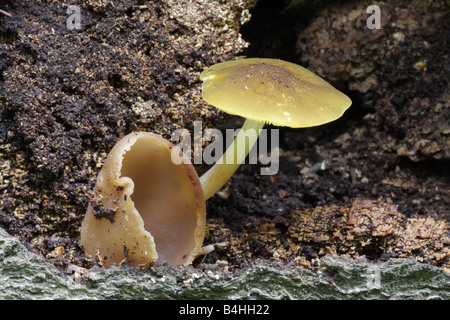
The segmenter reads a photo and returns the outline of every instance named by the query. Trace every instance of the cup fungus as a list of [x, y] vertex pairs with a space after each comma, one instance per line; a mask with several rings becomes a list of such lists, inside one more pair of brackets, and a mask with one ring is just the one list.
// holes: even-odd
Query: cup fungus
[[[205, 101], [225, 112], [246, 118], [242, 128], [231, 145], [216, 164], [200, 177], [205, 200], [213, 196], [229, 179], [245, 159], [258, 137], [265, 123], [296, 128], [317, 126], [337, 119], [350, 107], [351, 101], [346, 95], [336, 89], [323, 79], [306, 69], [296, 64], [277, 59], [257, 58], [249, 58], [215, 64], [202, 72], [199, 78], [203, 81], [202, 90], [202, 95]], [[251, 129], [256, 130], [256, 135], [246, 134]], [[233, 163], [225, 163], [228, 158], [234, 159]], [[234, 156], [227, 158], [226, 154], [231, 152]]]
[[[198, 176], [189, 159], [179, 150], [173, 150], [172, 144], [158, 135], [144, 132], [130, 134], [118, 141], [109, 154], [98, 176], [94, 192], [97, 201], [91, 201], [81, 227], [81, 242], [86, 253], [101, 258], [105, 267], [125, 261], [131, 265], [149, 265], [155, 262], [173, 265], [190, 264], [199, 253], [205, 236], [206, 216], [206, 206]], [[178, 157], [178, 161], [173, 161], [173, 156]]]

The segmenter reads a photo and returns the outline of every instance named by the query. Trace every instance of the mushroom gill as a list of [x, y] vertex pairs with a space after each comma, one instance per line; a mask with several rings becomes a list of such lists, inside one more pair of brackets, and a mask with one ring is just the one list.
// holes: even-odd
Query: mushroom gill
[[106, 267], [125, 261], [131, 265], [148, 265], [155, 262], [173, 265], [190, 264], [200, 251], [204, 239], [206, 222], [206, 207], [200, 182], [196, 172], [189, 160], [181, 151], [173, 148], [172, 144], [160, 136], [152, 133], [142, 132], [128, 134], [116, 144], [109, 154], [98, 176], [95, 188], [95, 198], [89, 206], [81, 230], [81, 242], [86, 253], [99, 258]]

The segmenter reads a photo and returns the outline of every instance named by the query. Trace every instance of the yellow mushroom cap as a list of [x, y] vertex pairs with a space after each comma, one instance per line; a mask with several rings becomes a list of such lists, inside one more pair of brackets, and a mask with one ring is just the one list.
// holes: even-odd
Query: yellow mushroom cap
[[310, 71], [296, 64], [277, 59], [257, 58], [250, 58], [219, 63], [210, 67], [201, 73], [200, 78], [203, 82], [202, 93], [204, 100], [221, 110], [227, 113], [280, 126], [287, 126], [295, 128], [315, 126], [330, 122], [339, 118], [351, 104], [350, 98]]

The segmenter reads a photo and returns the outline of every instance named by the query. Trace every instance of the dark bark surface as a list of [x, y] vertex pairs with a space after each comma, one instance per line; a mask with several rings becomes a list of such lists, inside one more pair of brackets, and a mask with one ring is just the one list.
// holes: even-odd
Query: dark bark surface
[[[265, 52], [251, 47], [249, 55], [289, 58], [323, 77], [352, 98], [354, 104], [341, 119], [320, 127], [296, 130], [280, 128], [280, 170], [276, 176], [259, 175], [260, 165], [243, 165], [227, 185], [225, 193], [208, 200], [208, 232], [205, 244], [229, 240], [229, 247], [207, 256], [198, 266], [217, 263], [230, 270], [248, 265], [259, 259], [296, 263], [313, 269], [320, 267], [320, 258], [326, 254], [361, 256], [377, 261], [398, 257], [413, 257], [419, 261], [445, 268], [449, 267], [450, 126], [448, 93], [449, 63], [448, 3], [444, 1], [396, 1], [381, 2], [381, 30], [371, 30], [366, 27], [368, 2], [348, 2], [314, 10], [306, 21], [297, 22], [295, 5], [279, 9], [273, 15], [292, 24], [297, 44], [288, 49], [275, 41]], [[241, 24], [248, 19], [248, 11], [244, 2], [229, 6], [215, 2], [210, 6], [179, 6], [176, 1], [157, 1], [145, 6], [138, 1], [103, 6], [97, 1], [73, 1], [83, 9], [82, 30], [68, 30], [66, 6], [50, 1], [5, 1], [4, 9], [13, 16], [0, 16], [0, 157], [1, 163], [0, 226], [29, 248], [62, 269], [72, 264], [90, 268], [96, 262], [84, 255], [79, 243], [79, 230], [97, 174], [108, 152], [119, 138], [134, 130], [145, 130], [159, 133], [167, 138], [176, 127], [191, 130], [193, 121], [202, 120], [204, 128], [238, 128], [234, 121], [223, 123], [227, 117], [201, 100], [199, 74], [208, 65], [232, 58], [247, 45], [239, 33]], [[280, 56], [272, 56], [281, 47]], [[261, 30], [256, 26], [250, 32]]]

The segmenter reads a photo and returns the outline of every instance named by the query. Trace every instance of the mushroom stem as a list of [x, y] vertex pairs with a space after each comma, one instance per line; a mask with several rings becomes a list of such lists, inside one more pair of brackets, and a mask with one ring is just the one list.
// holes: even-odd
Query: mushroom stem
[[13, 16], [9, 13], [5, 11], [0, 9], [0, 13], [1, 13], [9, 17], [11, 17]]
[[[241, 129], [235, 139], [222, 156], [209, 170], [200, 177], [200, 181], [202, 186], [205, 201], [213, 196], [216, 192], [220, 190], [223, 186], [231, 177], [243, 162], [256, 142], [264, 125], [264, 121], [246, 119]], [[254, 130], [256, 134], [252, 134], [249, 130]], [[230, 163], [228, 163], [230, 158], [234, 160]]]

